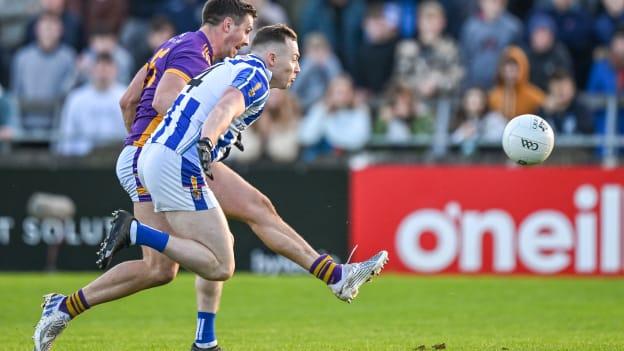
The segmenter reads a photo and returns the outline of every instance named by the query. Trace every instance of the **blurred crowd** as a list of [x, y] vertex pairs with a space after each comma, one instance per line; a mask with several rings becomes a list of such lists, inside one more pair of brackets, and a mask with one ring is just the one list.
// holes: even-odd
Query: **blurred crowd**
[[[607, 108], [586, 105], [581, 95], [618, 95], [624, 87], [624, 0], [302, 0], [290, 1], [250, 0], [258, 10], [257, 26], [281, 22], [289, 24], [298, 31], [302, 53], [301, 72], [290, 91], [273, 91], [262, 118], [244, 135], [245, 153], [233, 153], [232, 158], [243, 163], [266, 158], [277, 162], [308, 161], [350, 153], [369, 147], [374, 139], [389, 147], [409, 144], [415, 140], [429, 140], [441, 127], [451, 143], [468, 156], [476, 152], [483, 141], [498, 142], [507, 121], [518, 114], [535, 113], [549, 120], [557, 135], [600, 135], [605, 133]], [[120, 145], [125, 133], [118, 102], [126, 85], [159, 45], [175, 34], [198, 29], [204, 0], [0, 0], [0, 141], [39, 145], [65, 156], [83, 156], [104, 145]], [[624, 134], [624, 109], [617, 110], [618, 133]], [[451, 107], [441, 110], [442, 101]]]

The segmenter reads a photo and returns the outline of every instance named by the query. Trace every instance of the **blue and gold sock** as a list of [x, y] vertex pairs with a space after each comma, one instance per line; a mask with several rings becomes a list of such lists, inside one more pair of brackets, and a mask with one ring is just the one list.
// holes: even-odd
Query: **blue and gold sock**
[[341, 280], [342, 276], [342, 265], [335, 263], [332, 259], [330, 255], [325, 254], [320, 256], [314, 261], [309, 270], [309, 272], [327, 284], [334, 284]]
[[82, 288], [76, 292], [64, 298], [59, 305], [59, 310], [68, 314], [72, 319], [85, 311], [91, 307], [86, 300]]

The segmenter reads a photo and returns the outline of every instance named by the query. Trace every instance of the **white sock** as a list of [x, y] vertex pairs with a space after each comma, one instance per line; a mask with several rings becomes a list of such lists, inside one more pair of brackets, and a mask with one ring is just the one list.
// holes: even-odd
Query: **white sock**
[[130, 236], [131, 244], [134, 245], [136, 244], [136, 240], [137, 226], [138, 228], [137, 221], [135, 220], [133, 220], [131, 224], [130, 231]]

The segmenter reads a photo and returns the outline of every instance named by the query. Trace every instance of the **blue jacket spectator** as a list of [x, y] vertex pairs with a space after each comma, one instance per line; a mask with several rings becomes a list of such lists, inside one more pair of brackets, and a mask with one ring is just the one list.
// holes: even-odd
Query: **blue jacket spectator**
[[[614, 35], [611, 41], [608, 57], [597, 61], [592, 66], [587, 87], [587, 93], [613, 95], [620, 95], [624, 90], [624, 30], [618, 30]], [[596, 112], [595, 127], [596, 132], [600, 134], [605, 134], [606, 111], [603, 109]], [[624, 109], [618, 109], [618, 120], [617, 122], [619, 134], [624, 134]]]
[[10, 123], [10, 113], [11, 111], [9, 102], [5, 92], [2, 86], [0, 86], [0, 142], [11, 139], [13, 135], [13, 131], [12, 127]]

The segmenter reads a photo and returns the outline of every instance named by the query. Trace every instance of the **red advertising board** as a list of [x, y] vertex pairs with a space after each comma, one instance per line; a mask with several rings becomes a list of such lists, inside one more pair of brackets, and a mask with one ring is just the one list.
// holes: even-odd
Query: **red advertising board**
[[390, 165], [370, 167], [352, 171], [350, 181], [350, 245], [359, 245], [353, 259], [364, 259], [381, 248], [390, 252], [390, 262], [385, 268], [389, 271], [427, 274], [448, 273], [491, 274], [547, 274], [624, 275], [624, 241], [622, 221], [624, 186], [624, 168], [606, 169], [587, 167], [546, 167], [524, 168], [488, 167], [429, 167]]

